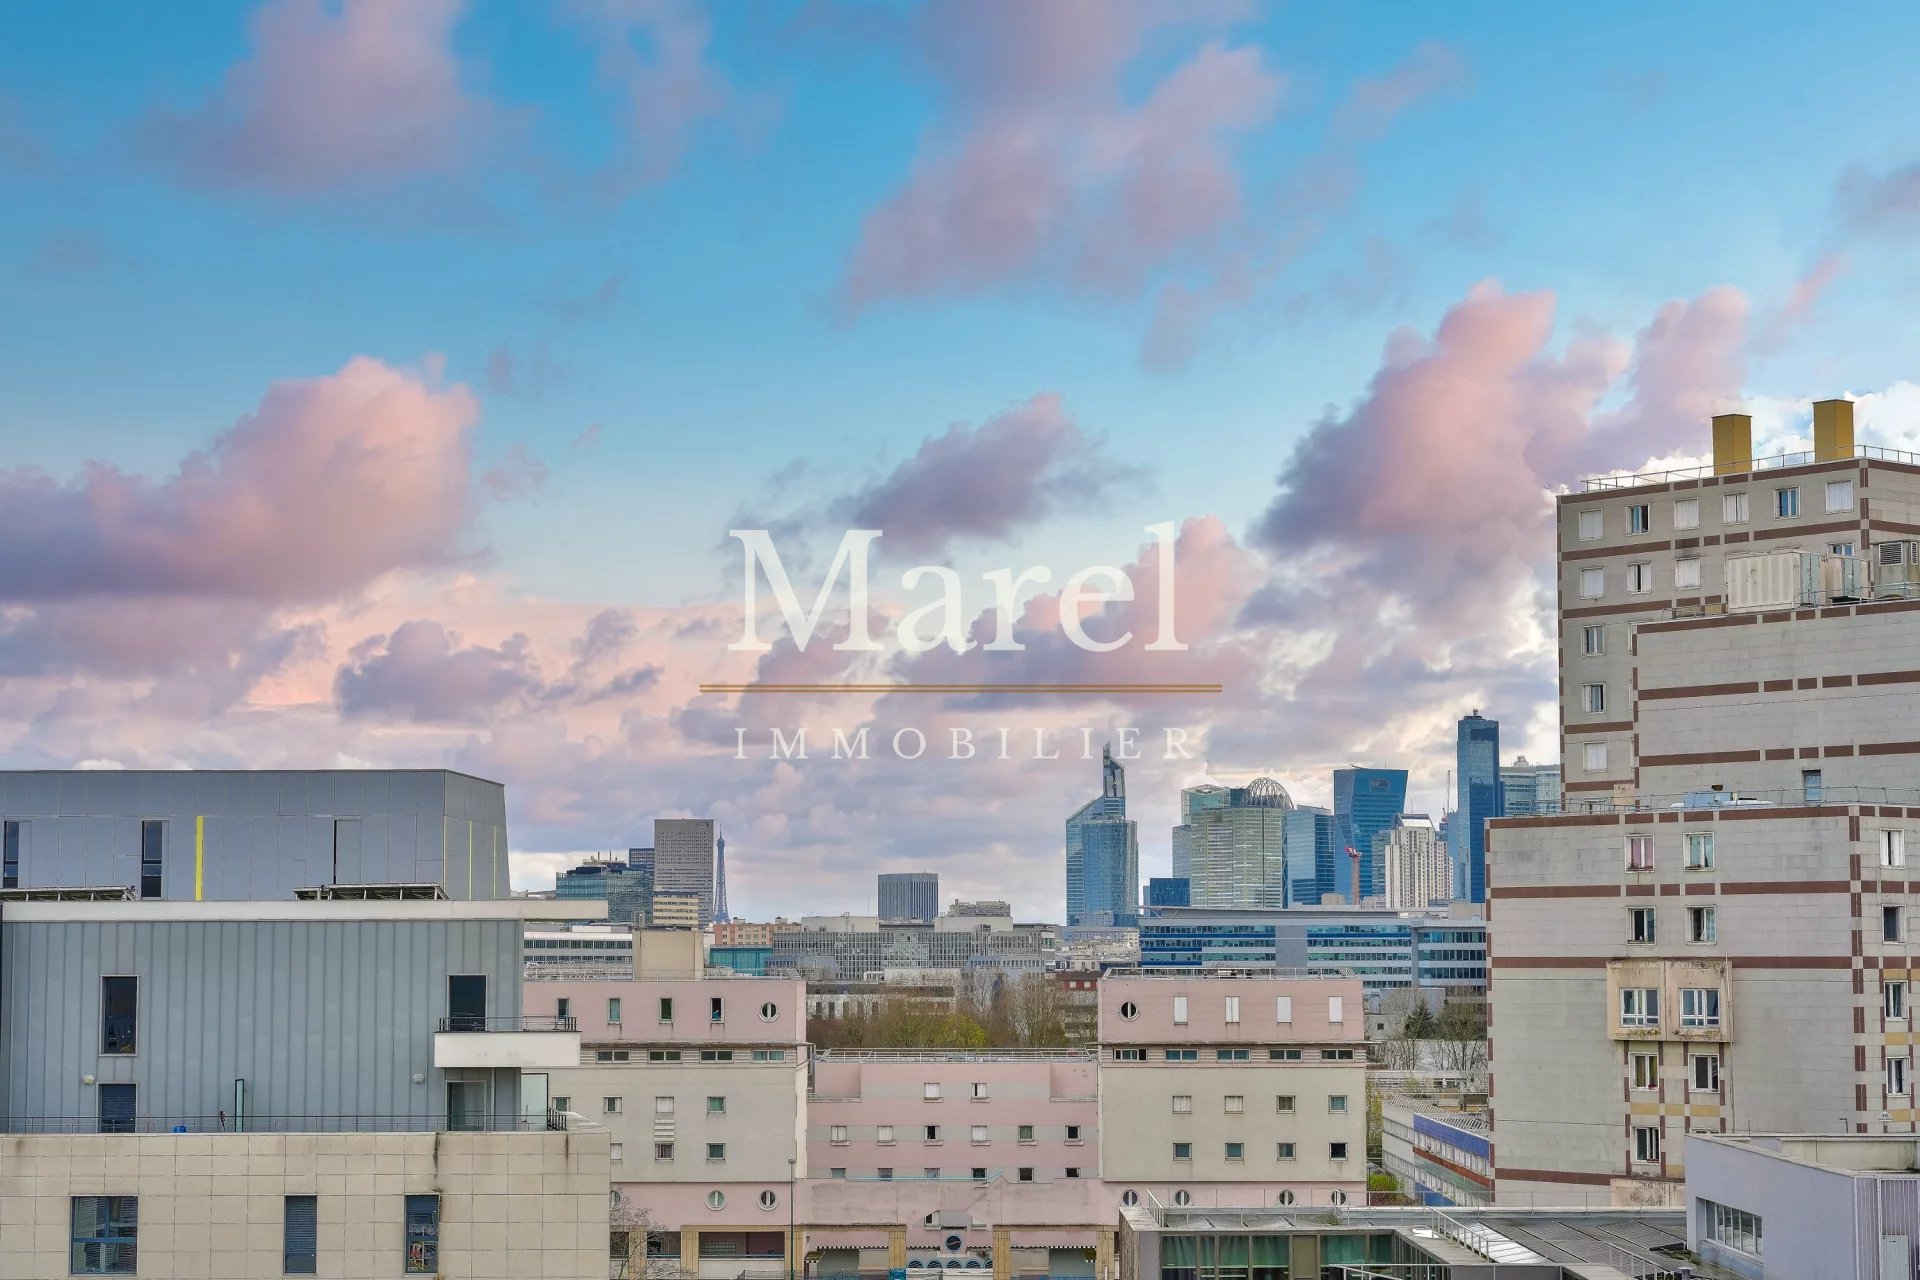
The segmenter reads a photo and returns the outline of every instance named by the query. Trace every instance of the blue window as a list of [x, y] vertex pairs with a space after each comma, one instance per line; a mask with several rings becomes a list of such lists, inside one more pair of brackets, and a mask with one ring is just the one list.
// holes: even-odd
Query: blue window
[[102, 1037], [100, 1053], [104, 1055], [130, 1055], [136, 1051], [137, 997], [137, 979], [130, 976], [102, 977]]
[[129, 1196], [76, 1196], [71, 1199], [71, 1237], [70, 1270], [74, 1275], [136, 1274], [137, 1269], [137, 1198]]
[[125, 1083], [100, 1085], [98, 1091], [99, 1133], [132, 1133], [135, 1128], [135, 1085]]
[[19, 821], [0, 822], [0, 888], [19, 888], [21, 825]]
[[317, 1197], [310, 1195], [292, 1195], [284, 1198], [284, 1216], [283, 1273], [293, 1275], [312, 1275], [317, 1273]]
[[162, 896], [162, 862], [164, 831], [164, 822], [149, 820], [141, 823], [141, 865], [140, 898], [158, 898]]
[[405, 1200], [406, 1259], [405, 1274], [434, 1274], [438, 1272], [438, 1239], [440, 1220], [440, 1201], [438, 1195], [407, 1195]]

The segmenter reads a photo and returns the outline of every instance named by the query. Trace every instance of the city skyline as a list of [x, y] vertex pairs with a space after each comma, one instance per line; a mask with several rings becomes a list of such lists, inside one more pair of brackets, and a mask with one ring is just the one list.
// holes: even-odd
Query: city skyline
[[[877, 866], [926, 866], [954, 897], [1009, 896], [1060, 919], [1059, 818], [1082, 788], [1080, 760], [735, 760], [735, 732], [1016, 726], [1102, 740], [1122, 725], [1193, 730], [1193, 759], [1129, 761], [1144, 878], [1163, 871], [1181, 789], [1273, 777], [1301, 805], [1332, 807], [1330, 771], [1352, 764], [1409, 770], [1408, 810], [1440, 814], [1460, 715], [1484, 707], [1513, 756], [1557, 760], [1550, 495], [1591, 472], [1703, 457], [1711, 412], [1750, 409], [1759, 453], [1802, 446], [1814, 397], [1851, 395], [1863, 444], [1920, 447], [1904, 290], [1919, 228], [1899, 50], [1914, 14], [1849, 12], [1794, 25], [1707, 3], [1648, 22], [1594, 11], [1529, 17], [1408, 8], [1392, 23], [1306, 10], [949, 2], [884, 12], [832, 3], [754, 12], [687, 5], [230, 2], [139, 16], [100, 2], [21, 9], [0, 46], [0, 278], [0, 443], [0, 767], [450, 768], [506, 784], [521, 888], [642, 836], [647, 817], [710, 817], [729, 833], [728, 907], [750, 919], [863, 899]], [[877, 529], [876, 585], [912, 564], [950, 565], [963, 580], [962, 628], [990, 626], [983, 572], [1040, 564], [1054, 577], [1018, 590], [1015, 653], [728, 649], [742, 626], [738, 528], [776, 532], [796, 574], [816, 581], [847, 529]], [[1153, 635], [1164, 523], [1177, 528], [1179, 652], [1089, 653], [1061, 638], [1068, 575], [1109, 564], [1136, 589], [1087, 625]], [[1203, 682], [1221, 695], [744, 696], [702, 684], [911, 681], [939, 684]], [[928, 600], [926, 585], [870, 600], [891, 626]]]

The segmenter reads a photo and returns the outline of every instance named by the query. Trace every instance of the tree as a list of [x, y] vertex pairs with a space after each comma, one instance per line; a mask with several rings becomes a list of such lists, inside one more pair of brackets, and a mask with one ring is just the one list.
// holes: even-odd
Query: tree
[[1426, 1002], [1422, 1000], [1413, 1004], [1402, 1024], [1401, 1033], [1404, 1038], [1413, 1041], [1429, 1039], [1433, 1037], [1436, 1020]]
[[1455, 1001], [1446, 1004], [1435, 1022], [1433, 1038], [1436, 1044], [1441, 1070], [1460, 1077], [1470, 1086], [1484, 1080], [1488, 1059], [1485, 1009], [1478, 1004]]
[[609, 1215], [610, 1237], [610, 1277], [617, 1280], [692, 1280], [677, 1252], [671, 1258], [652, 1257], [648, 1242], [666, 1233], [651, 1217], [650, 1211], [627, 1200], [624, 1195], [616, 1192], [616, 1199]]

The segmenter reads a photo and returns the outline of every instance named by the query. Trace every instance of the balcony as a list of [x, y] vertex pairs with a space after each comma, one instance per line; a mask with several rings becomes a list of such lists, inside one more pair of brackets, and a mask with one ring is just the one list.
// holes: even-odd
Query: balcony
[[553, 1069], [579, 1065], [582, 1040], [574, 1017], [535, 1016], [488, 1017], [457, 1015], [440, 1020], [434, 1038], [434, 1067], [441, 1069]]

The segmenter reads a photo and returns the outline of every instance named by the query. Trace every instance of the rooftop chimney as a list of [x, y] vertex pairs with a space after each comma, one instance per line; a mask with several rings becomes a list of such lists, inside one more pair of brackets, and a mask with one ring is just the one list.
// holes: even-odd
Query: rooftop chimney
[[1746, 414], [1723, 414], [1712, 417], [1713, 441], [1713, 468], [1716, 475], [1735, 474], [1752, 470], [1752, 418]]
[[1816, 460], [1823, 461], [1851, 458], [1854, 451], [1854, 402], [1845, 399], [1822, 400], [1814, 403], [1814, 439]]

